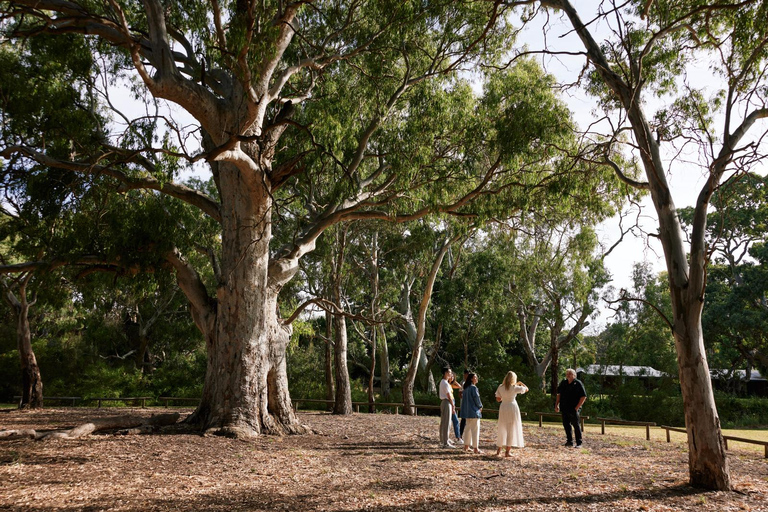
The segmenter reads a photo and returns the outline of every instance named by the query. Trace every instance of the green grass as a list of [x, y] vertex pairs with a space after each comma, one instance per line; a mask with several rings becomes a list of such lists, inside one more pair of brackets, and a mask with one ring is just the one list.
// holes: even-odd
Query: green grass
[[[611, 425], [606, 423], [605, 430], [606, 434], [620, 436], [642, 440], [646, 440], [646, 428], [641, 426]], [[723, 435], [739, 437], [763, 441], [768, 441], [768, 429], [723, 429]], [[748, 451], [764, 454], [764, 446], [736, 441], [728, 441], [728, 450]], [[650, 432], [651, 441], [666, 442], [666, 431], [658, 427], [651, 427]], [[585, 436], [601, 436], [601, 424], [585, 423]], [[688, 441], [685, 433], [670, 431], [670, 442], [684, 444]], [[562, 429], [560, 423], [544, 422], [542, 427]], [[538, 427], [538, 420], [534, 421], [524, 421], [526, 425]]]

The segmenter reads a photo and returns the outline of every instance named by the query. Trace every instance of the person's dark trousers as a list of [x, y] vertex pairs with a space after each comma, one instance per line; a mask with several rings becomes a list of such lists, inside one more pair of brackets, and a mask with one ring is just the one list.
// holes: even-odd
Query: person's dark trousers
[[463, 440], [463, 433], [465, 428], [466, 422], [466, 418], [461, 418], [460, 423], [460, 436]]
[[[568, 411], [564, 410], [562, 412], [562, 418], [563, 426], [565, 430], [568, 444], [573, 444], [574, 437], [577, 445], [582, 444], [582, 434], [580, 426], [580, 416], [578, 411], [572, 409]], [[571, 432], [573, 427], [573, 433]]]

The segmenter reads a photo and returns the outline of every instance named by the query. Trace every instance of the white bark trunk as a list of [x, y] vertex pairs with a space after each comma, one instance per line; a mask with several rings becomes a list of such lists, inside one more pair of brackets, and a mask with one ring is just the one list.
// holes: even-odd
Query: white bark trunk
[[[659, 147], [646, 120], [640, 100], [640, 91], [629, 86], [612, 68], [605, 57], [600, 46], [593, 38], [569, 0], [551, 0], [547, 5], [560, 9], [566, 14], [585, 47], [589, 58], [607, 86], [611, 89], [626, 111], [645, 171], [654, 205], [659, 219], [659, 235], [665, 255], [674, 318], [673, 329], [678, 357], [679, 372], [688, 436], [690, 481], [691, 485], [720, 490], [731, 490], [730, 475], [704, 349], [701, 320], [705, 283], [706, 248], [704, 243], [707, 201], [722, 175], [722, 170], [711, 169], [712, 175], [699, 196], [694, 216], [694, 228], [691, 235], [690, 266], [687, 257], [682, 231], [666, 178], [666, 170], [661, 159]], [[718, 157], [719, 162], [728, 162], [728, 154]]]
[[347, 331], [345, 317], [340, 315], [336, 317], [334, 324], [335, 328], [334, 345], [335, 387], [335, 400], [333, 414], [347, 415], [352, 413], [351, 389], [347, 361]]
[[425, 356], [423, 349], [423, 342], [426, 326], [426, 316], [434, 285], [438, 271], [442, 262], [452, 243], [460, 237], [454, 237], [453, 239], [445, 240], [442, 246], [438, 251], [427, 279], [419, 308], [419, 310], [415, 324], [417, 329], [417, 334], [412, 351], [410, 364], [405, 378], [403, 382], [403, 395], [404, 413], [410, 415], [415, 415], [416, 413], [413, 391], [420, 360], [422, 356]]
[[390, 368], [388, 346], [385, 330], [383, 326], [376, 326], [380, 334], [378, 344], [380, 353], [379, 360], [381, 383], [381, 394], [386, 400], [390, 395]]
[[[351, 387], [347, 362], [348, 352], [348, 341], [346, 319], [343, 314], [336, 314], [334, 321], [334, 353], [335, 385], [335, 398], [333, 414], [347, 415], [352, 413]], [[336, 307], [343, 308], [342, 293], [342, 275], [344, 263], [346, 246], [346, 230], [339, 230], [337, 234], [335, 254], [332, 259], [331, 272], [331, 290]]]
[[[325, 314], [326, 320], [326, 341], [324, 354], [325, 358], [324, 369], [325, 378], [326, 400], [335, 400], [334, 367], [333, 361], [334, 357], [333, 328], [333, 315], [327, 310]], [[328, 410], [333, 411], [333, 405], [328, 403]]]
[[31, 331], [29, 321], [29, 312], [30, 304], [27, 298], [27, 284], [31, 278], [31, 273], [22, 278], [17, 297], [10, 289], [5, 289], [5, 298], [12, 310], [16, 324], [17, 347], [20, 359], [21, 379], [21, 398], [19, 404], [20, 409], [43, 407], [43, 386], [41, 374], [31, 342]]

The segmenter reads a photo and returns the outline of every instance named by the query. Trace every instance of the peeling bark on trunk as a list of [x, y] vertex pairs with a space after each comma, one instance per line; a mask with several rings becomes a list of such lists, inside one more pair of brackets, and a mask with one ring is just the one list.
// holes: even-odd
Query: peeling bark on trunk
[[[701, 323], [701, 306], [685, 308], [677, 307], [685, 312], [675, 316], [675, 341], [678, 357], [679, 378], [683, 399], [689, 449], [690, 480], [692, 485], [712, 489], [727, 489], [731, 488], [728, 459], [725, 455], [725, 445], [721, 432], [721, 427], [711, 386], [711, 379], [705, 353]], [[673, 290], [673, 299], [680, 296], [681, 290]], [[710, 386], [700, 385], [705, 380]]]
[[277, 434], [305, 432], [305, 428], [299, 424], [289, 398], [285, 355], [291, 332], [290, 327], [282, 325], [278, 316], [277, 297], [279, 290], [268, 285], [269, 243], [271, 236], [271, 197], [266, 185], [257, 180], [246, 180], [242, 172], [232, 165], [220, 165], [218, 175], [222, 199], [222, 238], [221, 281], [217, 290], [217, 300], [213, 318], [203, 318], [199, 310], [196, 320], [207, 337], [208, 362], [201, 403], [189, 421], [200, 425], [205, 431], [233, 437], [248, 437], [265, 433]]

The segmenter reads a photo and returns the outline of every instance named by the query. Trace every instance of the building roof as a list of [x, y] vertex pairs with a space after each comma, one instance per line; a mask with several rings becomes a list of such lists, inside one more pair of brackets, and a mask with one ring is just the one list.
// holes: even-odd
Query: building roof
[[[663, 372], [659, 371], [649, 366], [617, 365], [603, 365], [593, 364], [586, 367], [577, 369], [577, 373], [583, 373], [589, 375], [614, 376], [647, 377], [663, 377], [668, 375]], [[746, 380], [746, 370], [710, 369], [710, 374], [712, 379], [735, 379]], [[754, 381], [766, 381], [766, 378], [762, 376], [758, 370], [752, 369], [750, 375], [749, 380]]]
[[[740, 370], [714, 369], [710, 369], [710, 374], [712, 379], [733, 379], [746, 380], [746, 370], [742, 369]], [[766, 379], [762, 376], [758, 370], [752, 369], [749, 380], [756, 381], [766, 381]]]
[[588, 375], [618, 376], [647, 377], [662, 377], [667, 375], [662, 372], [657, 370], [649, 366], [615, 365], [601, 365], [593, 364], [586, 367], [577, 369], [577, 373], [582, 372]]

